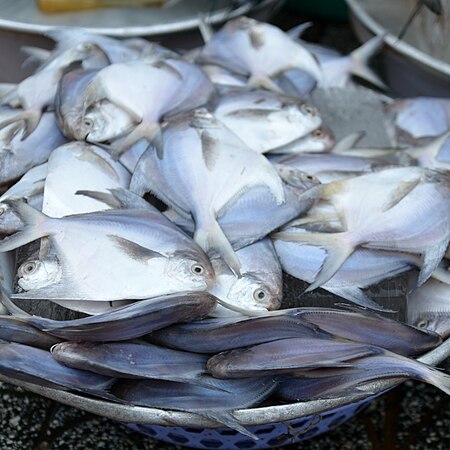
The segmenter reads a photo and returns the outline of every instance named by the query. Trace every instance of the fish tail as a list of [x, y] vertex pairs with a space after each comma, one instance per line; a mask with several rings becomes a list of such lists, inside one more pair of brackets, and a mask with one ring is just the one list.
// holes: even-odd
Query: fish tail
[[25, 225], [25, 227], [14, 234], [5, 238], [0, 241], [0, 252], [10, 251], [29, 243], [35, 240], [51, 234], [49, 230], [46, 229], [45, 225], [49, 219], [46, 215], [40, 212], [23, 202], [19, 201], [6, 201], [6, 202], [14, 213], [20, 218]]
[[433, 274], [437, 269], [439, 264], [443, 258], [449, 245], [449, 239], [445, 238], [444, 240], [435, 245], [431, 247], [427, 248], [423, 255], [423, 260], [417, 284], [418, 287], [425, 283]]
[[434, 279], [439, 281], [450, 285], [450, 270], [447, 269], [443, 267], [437, 267], [431, 276]]
[[259, 438], [238, 422], [236, 418], [232, 414], [231, 412], [227, 411], [209, 411], [205, 412], [198, 413], [204, 416], [230, 428], [235, 430], [244, 435], [249, 437], [254, 440], [258, 440]]
[[345, 153], [349, 150], [355, 147], [360, 140], [365, 136], [366, 132], [364, 131], [359, 131], [350, 134], [338, 141], [330, 152], [339, 154], [341, 153]]
[[11, 83], [0, 83], [0, 98], [2, 102], [3, 103], [7, 103], [11, 101], [13, 99], [10, 97], [15, 97], [16, 90], [17, 84]]
[[323, 263], [313, 283], [307, 288], [305, 292], [309, 292], [321, 286], [331, 279], [350, 255], [354, 252], [355, 248], [358, 244], [352, 240], [350, 232], [330, 233], [303, 233], [280, 232], [272, 234], [272, 238], [301, 243], [305, 245], [312, 245], [324, 249], [327, 253]]
[[435, 159], [439, 159], [438, 156], [439, 152], [450, 136], [450, 130], [430, 140], [432, 141], [427, 144], [423, 146], [415, 147], [406, 150], [414, 158], [416, 154], [425, 153], [431, 154]]
[[368, 81], [379, 88], [386, 91], [387, 86], [381, 79], [368, 65], [368, 62], [373, 56], [384, 44], [385, 33], [374, 37], [352, 52], [350, 55], [352, 62], [352, 74], [362, 78]]
[[450, 375], [440, 371], [432, 367], [427, 366], [428, 370], [423, 380], [431, 384], [444, 392], [448, 395], [450, 395]]
[[162, 149], [161, 129], [158, 123], [149, 123], [141, 122], [134, 130], [124, 137], [117, 140], [110, 146], [108, 150], [113, 157], [117, 160], [125, 151], [142, 139], [146, 139], [148, 142], [156, 147], [158, 158], [162, 159], [163, 154]]
[[35, 130], [38, 125], [40, 121], [41, 115], [41, 111], [35, 110], [27, 110], [22, 112], [21, 112], [14, 116], [6, 119], [0, 122], [0, 129], [1, 129], [9, 125], [19, 121], [24, 121], [25, 125], [24, 130], [22, 134], [21, 140], [25, 139]]
[[211, 216], [208, 221], [196, 221], [196, 228], [194, 236], [194, 239], [207, 254], [211, 250], [216, 250], [233, 272], [239, 277], [241, 277], [240, 269], [241, 265], [239, 260], [232, 246], [214, 216]]

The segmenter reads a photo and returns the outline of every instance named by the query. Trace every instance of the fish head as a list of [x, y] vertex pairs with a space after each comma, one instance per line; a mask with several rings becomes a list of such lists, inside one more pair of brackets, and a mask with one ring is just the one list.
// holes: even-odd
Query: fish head
[[297, 123], [301, 125], [305, 130], [314, 130], [318, 128], [322, 123], [322, 119], [319, 112], [317, 108], [311, 105], [301, 102], [289, 100], [287, 102], [283, 102], [281, 111], [277, 114], [282, 114], [282, 118], [289, 123]]
[[19, 278], [18, 283], [21, 288], [27, 291], [29, 290], [36, 289], [55, 283], [61, 278], [62, 273], [60, 263], [55, 259], [45, 259], [41, 260], [37, 259], [38, 260], [28, 260], [21, 265], [18, 270], [18, 276]]
[[281, 304], [282, 294], [281, 289], [277, 280], [271, 280], [276, 276], [268, 273], [261, 274], [252, 272], [242, 273], [242, 277], [238, 278], [232, 274], [233, 280], [228, 280], [228, 291], [223, 299], [229, 303], [243, 308], [247, 310], [265, 311], [270, 310], [275, 310], [279, 308]]
[[444, 339], [450, 337], [450, 313], [429, 313], [425, 313], [419, 314], [413, 319], [412, 325], [418, 328], [434, 332], [438, 334]]
[[321, 152], [329, 150], [333, 147], [335, 143], [335, 139], [334, 134], [328, 127], [323, 126], [318, 128], [312, 132], [307, 136], [307, 143], [306, 148], [311, 152]]
[[106, 100], [102, 100], [88, 108], [80, 124], [80, 135], [84, 137], [88, 142], [104, 142], [121, 136], [128, 133], [137, 125], [134, 121], [132, 117], [119, 107]]
[[189, 284], [191, 289], [205, 290], [213, 284], [215, 277], [214, 270], [208, 257], [201, 251], [196, 252], [194, 251], [181, 250], [175, 252], [169, 259], [168, 267], [167, 271], [169, 275], [184, 285]]
[[314, 187], [321, 184], [319, 180], [314, 176], [305, 172], [290, 166], [281, 164], [276, 164], [275, 167], [277, 171], [283, 182], [291, 186], [301, 190], [305, 191]]

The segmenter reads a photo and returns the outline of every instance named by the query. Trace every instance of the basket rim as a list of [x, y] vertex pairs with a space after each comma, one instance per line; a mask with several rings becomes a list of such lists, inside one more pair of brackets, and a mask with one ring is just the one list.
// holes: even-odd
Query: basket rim
[[[27, 390], [63, 404], [77, 408], [93, 414], [99, 415], [115, 421], [150, 425], [183, 426], [198, 428], [214, 428], [222, 425], [193, 413], [162, 409], [118, 404], [108, 401], [85, 397], [81, 395], [14, 379], [10, 377], [0, 374], [0, 381], [18, 386]], [[233, 415], [242, 425], [253, 426], [279, 422], [305, 417], [341, 407], [381, 394], [406, 380], [401, 378], [400, 380], [380, 380], [369, 383], [364, 387], [365, 391], [349, 396], [337, 398], [293, 403], [281, 405], [242, 409], [233, 411]], [[417, 359], [421, 362], [432, 365], [438, 364], [450, 356], [450, 337], [440, 345]]]

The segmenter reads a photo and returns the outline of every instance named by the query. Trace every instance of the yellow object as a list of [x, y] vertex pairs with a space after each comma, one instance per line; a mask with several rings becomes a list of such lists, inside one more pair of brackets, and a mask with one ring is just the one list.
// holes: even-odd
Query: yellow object
[[166, 2], [166, 0], [37, 0], [38, 7], [45, 13], [67, 12], [88, 9], [94, 9], [108, 7], [129, 7], [152, 6], [163, 6]]

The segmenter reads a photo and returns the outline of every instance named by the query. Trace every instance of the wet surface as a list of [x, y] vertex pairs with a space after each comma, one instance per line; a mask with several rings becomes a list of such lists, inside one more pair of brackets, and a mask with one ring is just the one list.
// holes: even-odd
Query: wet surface
[[[300, 444], [287, 445], [285, 449], [321, 450], [325, 449], [392, 450], [402, 449], [425, 450], [448, 450], [450, 440], [450, 397], [433, 387], [414, 382], [406, 382], [382, 397], [375, 400], [357, 416], [333, 431]], [[19, 388], [0, 383], [0, 450], [92, 450], [96, 449], [127, 450], [174, 450], [181, 447], [162, 443], [131, 430], [124, 425], [61, 405], [47, 399], [26, 392]], [[319, 23], [305, 33], [305, 38], [338, 48], [343, 52], [348, 52], [359, 45], [346, 24]], [[275, 18], [275, 23], [286, 28], [296, 25], [299, 21], [298, 16], [284, 11]], [[450, 371], [450, 360], [440, 366]]]

